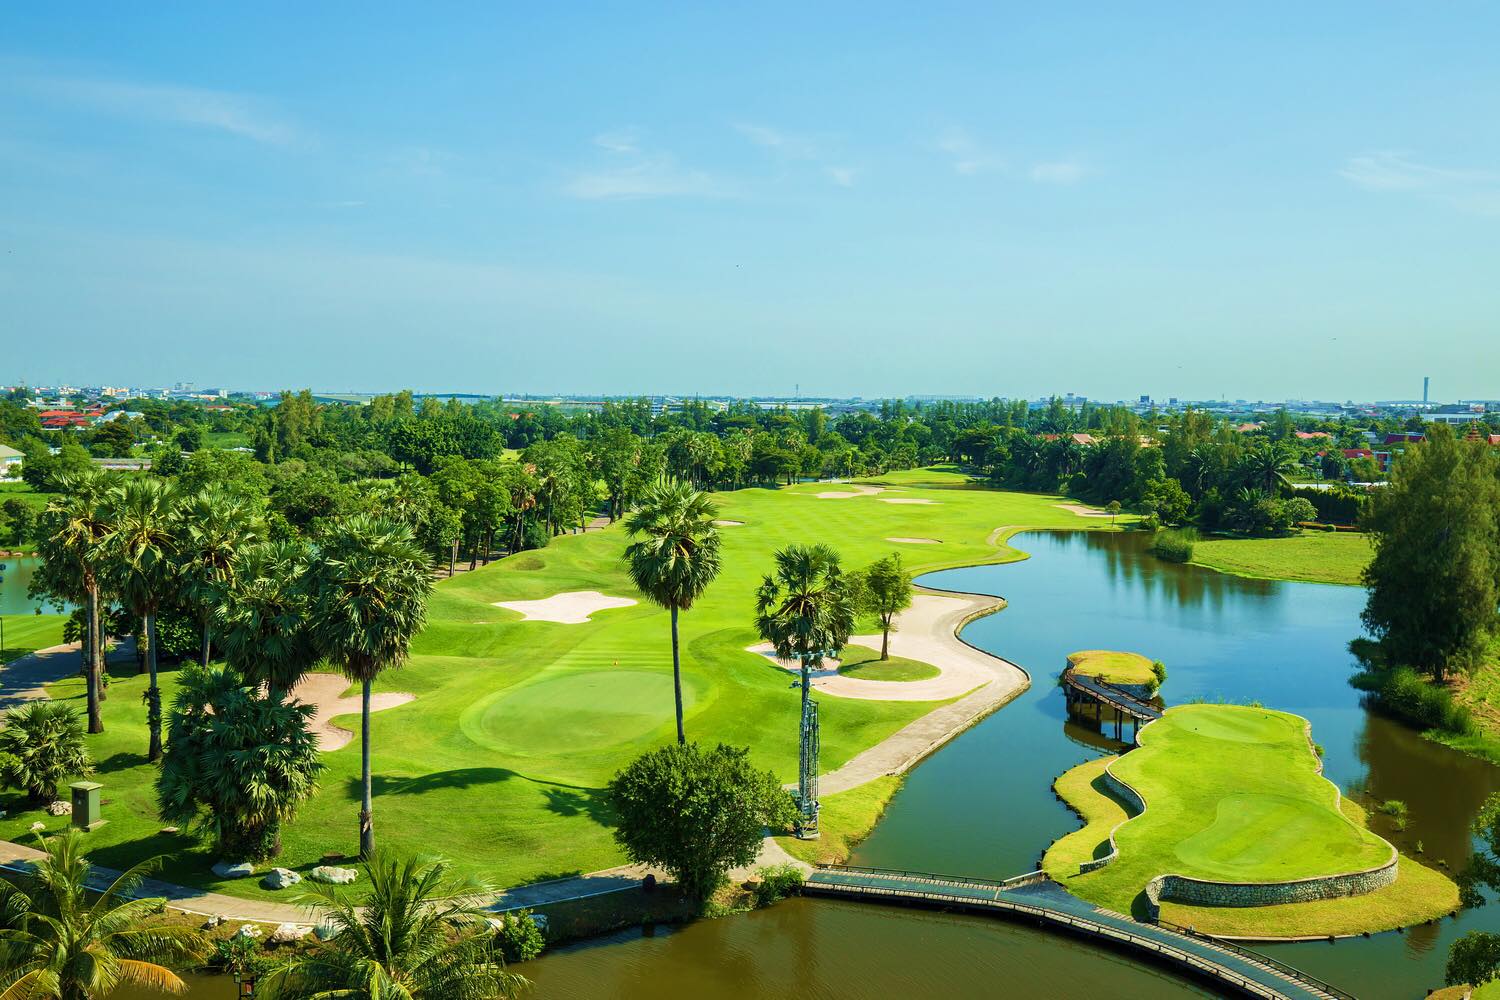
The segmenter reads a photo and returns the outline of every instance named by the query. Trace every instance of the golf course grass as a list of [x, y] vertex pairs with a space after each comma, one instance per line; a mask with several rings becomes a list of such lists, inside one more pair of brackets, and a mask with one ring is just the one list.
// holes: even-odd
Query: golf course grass
[[[1122, 756], [1090, 760], [1059, 777], [1054, 788], [1085, 821], [1084, 827], [1056, 841], [1044, 856], [1043, 868], [1070, 891], [1108, 909], [1142, 916], [1144, 887], [1154, 876], [1168, 873], [1227, 882], [1277, 882], [1366, 870], [1388, 862], [1393, 848], [1365, 827], [1363, 812], [1321, 776], [1302, 718], [1290, 714], [1242, 706], [1188, 705], [1170, 709], [1163, 719], [1141, 730], [1141, 747]], [[1163, 902], [1162, 918], [1210, 933], [1241, 937], [1288, 937], [1362, 933], [1415, 923], [1446, 913], [1457, 905], [1457, 888], [1445, 876], [1403, 857], [1395, 884], [1358, 897], [1257, 907], [1205, 907]], [[1105, 768], [1143, 795], [1147, 809], [1138, 814], [1105, 783]], [[1119, 854], [1109, 865], [1080, 875], [1080, 863], [1109, 855], [1111, 830]]]
[[1205, 538], [1194, 543], [1192, 563], [1223, 572], [1244, 577], [1353, 585], [1360, 585], [1362, 572], [1372, 557], [1373, 551], [1368, 535], [1356, 532], [1327, 532], [1313, 530], [1282, 538]]
[[940, 675], [939, 669], [931, 664], [893, 655], [886, 660], [880, 660], [878, 650], [853, 645], [845, 647], [840, 658], [839, 674], [865, 680], [890, 681], [895, 682], [924, 680]]
[[52, 614], [14, 614], [3, 616], [3, 646], [0, 650], [0, 664], [7, 663], [37, 650], [59, 645], [63, 642], [63, 629], [67, 616]]
[[[493, 604], [584, 590], [639, 599], [620, 561], [628, 539], [618, 525], [555, 539], [552, 544], [437, 583], [425, 629], [405, 666], [378, 679], [376, 691], [411, 692], [415, 700], [373, 716], [374, 824], [379, 844], [405, 851], [439, 853], [498, 884], [508, 885], [608, 867], [624, 860], [611, 832], [603, 787], [620, 766], [674, 736], [668, 615], [647, 603], [599, 611], [581, 625], [529, 620]], [[720, 517], [744, 523], [723, 531], [723, 572], [680, 624], [688, 738], [751, 747], [754, 760], [788, 782], [796, 777], [798, 697], [785, 672], [745, 648], [755, 643], [754, 593], [776, 550], [792, 543], [833, 542], [849, 568], [860, 568], [896, 549], [886, 537], [941, 537], [942, 546], [908, 546], [902, 555], [912, 572], [1025, 558], [1003, 540], [1028, 527], [1110, 531], [1109, 523], [1084, 519], [1053, 506], [1060, 497], [964, 488], [965, 476], [943, 471], [906, 473], [874, 482], [898, 492], [819, 500], [829, 483], [719, 494]], [[187, 833], [165, 834], [155, 812], [154, 769], [145, 762], [144, 676], [117, 672], [103, 708], [106, 733], [89, 737], [109, 823], [89, 835], [92, 857], [118, 868], [152, 855], [171, 854], [165, 874], [174, 881], [244, 896], [272, 896], [254, 880], [220, 881], [207, 870], [216, 858]], [[306, 872], [327, 854], [357, 851], [359, 740], [328, 754], [319, 792], [283, 830], [283, 852], [276, 864]], [[941, 703], [861, 700], [821, 695], [822, 770], [831, 771]], [[898, 782], [892, 779], [824, 798], [824, 839], [865, 833]], [[0, 797], [0, 838], [23, 841], [34, 820], [54, 830], [65, 825], [8, 794]], [[82, 680], [70, 678], [51, 687], [53, 696], [83, 705]], [[175, 673], [166, 669], [162, 681], [166, 706], [175, 692]], [[879, 631], [873, 619], [858, 623], [861, 635]], [[926, 504], [886, 503], [888, 498], [929, 500]], [[357, 733], [358, 717], [339, 720]]]
[[1083, 650], [1068, 655], [1067, 663], [1078, 672], [1093, 677], [1101, 677], [1107, 683], [1119, 685], [1146, 685], [1155, 683], [1156, 678], [1152, 668], [1154, 662], [1149, 658], [1136, 653], [1105, 650]]

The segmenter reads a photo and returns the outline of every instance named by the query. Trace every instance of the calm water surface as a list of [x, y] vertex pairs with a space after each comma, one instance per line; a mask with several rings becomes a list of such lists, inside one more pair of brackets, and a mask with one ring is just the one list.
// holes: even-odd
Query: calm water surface
[[[967, 627], [964, 639], [1018, 662], [1034, 674], [1032, 689], [915, 769], [854, 862], [998, 878], [1033, 869], [1046, 846], [1078, 822], [1049, 792], [1052, 777], [1101, 751], [1103, 738], [1067, 721], [1063, 697], [1052, 682], [1069, 652], [1085, 648], [1130, 649], [1164, 660], [1170, 673], [1164, 694], [1172, 704], [1198, 698], [1260, 702], [1306, 716], [1325, 751], [1325, 773], [1343, 787], [1408, 802], [1412, 816], [1406, 832], [1380, 831], [1410, 851], [1421, 840], [1427, 862], [1461, 867], [1471, 847], [1467, 826], [1486, 795], [1500, 788], [1500, 769], [1427, 742], [1405, 728], [1367, 712], [1346, 680], [1353, 666], [1345, 643], [1358, 632], [1363, 593], [1359, 588], [1242, 579], [1152, 559], [1134, 534], [1048, 532], [1023, 534], [1015, 543], [1034, 557], [1019, 563], [942, 572], [922, 578], [926, 586], [1003, 595], [1010, 607]], [[559, 952], [524, 967], [542, 997], [631, 996], [755, 998], [781, 996], [873, 997], [891, 995], [1133, 997], [1194, 995], [1197, 988], [1106, 952], [1000, 921], [805, 900], [746, 917], [709, 921], [644, 939], [639, 932]], [[1274, 946], [1275, 955], [1366, 998], [1420, 997], [1440, 982], [1448, 943], [1469, 928], [1500, 931], [1500, 904], [1437, 925], [1350, 941]]]
[[[36, 557], [0, 556], [0, 563], [6, 567], [0, 571], [0, 614], [32, 614], [40, 603], [27, 598], [27, 589], [37, 564]], [[44, 613], [53, 613], [57, 610], [50, 605], [43, 608]]]

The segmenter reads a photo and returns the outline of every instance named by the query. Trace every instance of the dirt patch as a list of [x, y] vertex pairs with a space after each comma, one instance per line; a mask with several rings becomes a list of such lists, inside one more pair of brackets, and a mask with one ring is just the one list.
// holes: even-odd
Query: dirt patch
[[633, 599], [606, 595], [596, 591], [563, 592], [541, 600], [494, 602], [494, 606], [520, 612], [527, 621], [544, 621], [567, 624], [579, 624], [588, 622], [593, 613], [607, 609], [633, 606], [639, 603]]
[[886, 488], [857, 485], [849, 485], [847, 490], [824, 491], [815, 495], [820, 499], [844, 499], [875, 495], [885, 491]]
[[[326, 673], [308, 673], [289, 692], [289, 699], [313, 706], [315, 711], [310, 728], [318, 740], [320, 751], [327, 752], [340, 749], [353, 740], [354, 733], [330, 722], [333, 717], [361, 712], [361, 699], [359, 695], [343, 697], [343, 692], [350, 687], [350, 682], [341, 675]], [[416, 697], [408, 692], [379, 692], [371, 694], [371, 712], [386, 710], [413, 701]]]
[[888, 537], [884, 540], [891, 542], [907, 544], [941, 544], [941, 540], [931, 538], [915, 537]]
[[746, 523], [744, 522], [736, 520], [722, 519], [712, 521], [714, 526], [719, 527], [735, 527], [742, 526]]

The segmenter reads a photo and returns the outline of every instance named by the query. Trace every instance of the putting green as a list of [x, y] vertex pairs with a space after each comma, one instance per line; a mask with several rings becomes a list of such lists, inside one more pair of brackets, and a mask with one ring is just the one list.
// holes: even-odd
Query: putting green
[[[536, 681], [485, 696], [463, 712], [459, 723], [465, 736], [488, 749], [524, 756], [548, 756], [573, 750], [591, 752], [650, 737], [660, 729], [676, 724], [663, 718], [662, 706], [674, 703], [671, 673], [622, 668], [616, 670], [545, 674]], [[688, 716], [709, 685], [692, 674], [683, 678], [684, 713]]]
[[[1392, 857], [1392, 846], [1344, 814], [1337, 789], [1321, 775], [1302, 717], [1255, 707], [1216, 705], [1187, 705], [1169, 709], [1163, 718], [1140, 730], [1141, 746], [1110, 763], [1110, 772], [1139, 792], [1148, 804], [1145, 811], [1121, 823], [1124, 813], [1095, 800], [1108, 793], [1097, 761], [1081, 767], [1078, 781], [1058, 780], [1057, 789], [1093, 823], [1054, 844], [1044, 859], [1044, 867], [1070, 890], [1087, 899], [1123, 912], [1140, 911], [1140, 894], [1149, 880], [1166, 872], [1201, 879], [1246, 883], [1296, 880], [1366, 870], [1385, 864]], [[1079, 875], [1078, 862], [1107, 854], [1109, 823], [1119, 854], [1112, 863], [1087, 874]]]

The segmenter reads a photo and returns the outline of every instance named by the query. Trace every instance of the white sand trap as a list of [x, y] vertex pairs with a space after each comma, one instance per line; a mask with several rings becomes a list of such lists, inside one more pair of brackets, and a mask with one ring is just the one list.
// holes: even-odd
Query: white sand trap
[[742, 526], [746, 523], [744, 522], [736, 520], [720, 519], [712, 522], [715, 527], [735, 527]]
[[1058, 508], [1063, 509], [1082, 517], [1112, 517], [1113, 515], [1106, 511], [1080, 504], [1066, 503], [1052, 505]]
[[545, 621], [568, 624], [588, 623], [592, 614], [600, 610], [633, 606], [639, 603], [633, 599], [609, 596], [596, 591], [563, 592], [542, 600], [494, 602], [495, 606], [519, 612], [527, 621]]
[[924, 505], [934, 505], [939, 502], [923, 498], [880, 498], [881, 502], [893, 504]]
[[818, 499], [841, 499], [854, 498], [862, 496], [872, 496], [886, 491], [885, 488], [850, 484], [847, 490], [839, 491], [826, 491], [815, 494]]
[[941, 544], [941, 540], [931, 538], [915, 537], [888, 537], [884, 540], [891, 542], [909, 544]]
[[[837, 661], [826, 657], [821, 667], [810, 674], [812, 689], [833, 696], [867, 700], [898, 701], [937, 701], [958, 697], [1001, 678], [1010, 684], [1026, 675], [1009, 664], [958, 641], [955, 631], [971, 613], [973, 599], [917, 593], [910, 608], [897, 618], [898, 629], [891, 634], [891, 654], [929, 663], [940, 671], [939, 676], [917, 681], [882, 681], [839, 675]], [[798, 662], [778, 660], [769, 644], [761, 643], [747, 648], [795, 675], [800, 671]], [[849, 644], [879, 649], [881, 636], [851, 636]]]
[[[344, 691], [350, 687], [350, 682], [342, 676], [329, 673], [308, 673], [294, 686], [289, 695], [289, 699], [313, 706], [315, 711], [310, 728], [317, 739], [320, 751], [329, 752], [345, 747], [354, 737], [354, 733], [330, 722], [332, 717], [361, 713], [361, 696], [342, 697]], [[397, 707], [412, 701], [416, 697], [409, 693], [393, 692], [379, 692], [371, 694], [371, 712]]]

